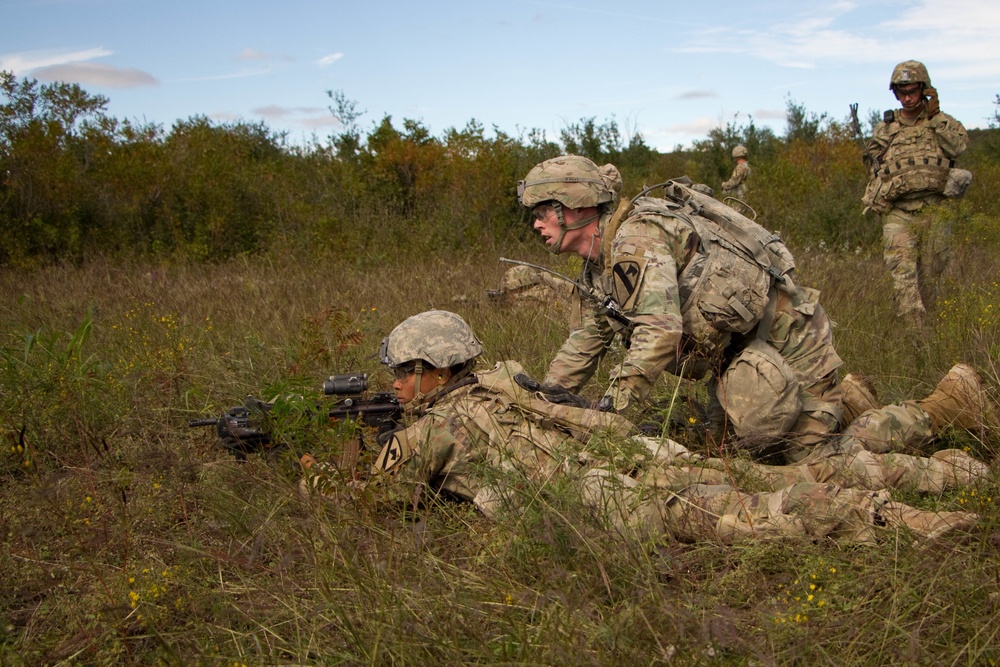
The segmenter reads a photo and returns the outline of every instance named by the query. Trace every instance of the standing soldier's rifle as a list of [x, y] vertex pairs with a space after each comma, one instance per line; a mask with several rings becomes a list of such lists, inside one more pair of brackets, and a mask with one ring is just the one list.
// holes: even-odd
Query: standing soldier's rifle
[[849, 105], [852, 121], [852, 128], [856, 137], [861, 144], [862, 152], [862, 158], [866, 167], [871, 169], [874, 163], [874, 158], [871, 154], [869, 149], [868, 142], [864, 137], [858, 116], [858, 103], [853, 103]]

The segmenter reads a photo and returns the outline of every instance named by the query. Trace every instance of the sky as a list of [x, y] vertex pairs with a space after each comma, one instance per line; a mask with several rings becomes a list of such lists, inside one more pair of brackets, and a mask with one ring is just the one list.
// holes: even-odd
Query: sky
[[389, 115], [398, 129], [404, 118], [419, 121], [436, 137], [477, 120], [491, 136], [494, 128], [516, 138], [538, 129], [555, 141], [563, 128], [591, 117], [601, 124], [613, 118], [626, 134], [641, 133], [647, 145], [665, 152], [703, 138], [714, 127], [752, 122], [784, 133], [787, 101], [842, 121], [856, 102], [862, 115], [896, 106], [887, 84], [894, 64], [912, 58], [926, 63], [944, 110], [971, 128], [988, 126], [1000, 88], [1000, 3], [995, 0], [952, 0], [675, 2], [668, 0], [421, 0], [197, 0], [0, 0], [0, 69], [41, 82], [66, 81], [108, 98], [107, 113], [120, 119], [161, 125], [167, 132], [176, 121], [204, 115], [219, 122], [263, 122], [295, 143], [324, 142], [344, 128], [332, 114], [330, 91], [340, 91], [362, 114], [357, 121], [363, 133]]

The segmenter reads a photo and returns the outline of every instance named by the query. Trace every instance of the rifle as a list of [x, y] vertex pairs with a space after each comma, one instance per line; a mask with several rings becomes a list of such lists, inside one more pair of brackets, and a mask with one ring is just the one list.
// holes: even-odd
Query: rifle
[[853, 103], [849, 105], [851, 113], [852, 123], [852, 128], [855, 135], [861, 144], [863, 161], [867, 168], [871, 168], [874, 162], [874, 159], [869, 150], [868, 143], [865, 139], [862, 130], [858, 116], [858, 103]]
[[[367, 395], [368, 385], [367, 374], [344, 374], [331, 376], [323, 383], [323, 395], [342, 397], [331, 406], [317, 406], [317, 412], [326, 415], [330, 423], [354, 420], [377, 430], [376, 441], [396, 428], [403, 414], [402, 407], [392, 392], [382, 391]], [[215, 426], [221, 445], [242, 460], [251, 452], [266, 452], [279, 448], [272, 440], [267, 426], [268, 416], [274, 404], [248, 396], [242, 405], [231, 407], [216, 418], [189, 420], [188, 427]]]

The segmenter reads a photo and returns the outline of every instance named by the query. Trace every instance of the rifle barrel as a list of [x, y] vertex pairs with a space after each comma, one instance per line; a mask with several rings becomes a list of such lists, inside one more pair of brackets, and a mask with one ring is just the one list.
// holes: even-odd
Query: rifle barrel
[[187, 423], [189, 427], [194, 427], [213, 426], [217, 425], [219, 420], [216, 418], [211, 419], [205, 419], [191, 420]]

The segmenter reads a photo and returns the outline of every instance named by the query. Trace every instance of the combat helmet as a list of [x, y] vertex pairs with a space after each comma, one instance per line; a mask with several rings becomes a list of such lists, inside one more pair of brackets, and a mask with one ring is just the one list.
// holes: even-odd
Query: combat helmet
[[583, 228], [597, 218], [600, 214], [585, 218], [569, 225], [564, 221], [563, 208], [576, 209], [596, 207], [601, 213], [616, 206], [623, 185], [620, 173], [614, 165], [609, 164], [599, 167], [592, 161], [584, 157], [575, 155], [566, 155], [547, 160], [535, 166], [518, 185], [518, 199], [522, 206], [531, 209], [543, 203], [551, 203], [555, 209], [561, 231], [559, 237], [547, 248], [554, 253], [559, 253], [566, 231]]
[[615, 202], [622, 187], [621, 177], [616, 167], [610, 164], [599, 167], [592, 161], [582, 156], [566, 155], [545, 161], [535, 166], [518, 185], [518, 198], [522, 205], [529, 208], [548, 201], [557, 201], [567, 208], [580, 208], [595, 207]]
[[889, 89], [894, 90], [897, 85], [906, 85], [916, 83], [922, 84], [924, 88], [930, 88], [931, 84], [930, 77], [924, 64], [918, 61], [913, 60], [909, 60], [900, 63], [893, 68]]
[[745, 158], [748, 157], [748, 151], [746, 147], [742, 145], [736, 145], [732, 150], [732, 156], [734, 160], [741, 157]]
[[413, 361], [424, 362], [435, 368], [442, 369], [464, 364], [478, 357], [483, 351], [482, 345], [466, 322], [458, 314], [440, 310], [431, 310], [409, 317], [393, 329], [391, 333], [383, 339], [380, 350], [380, 361], [393, 369]]

